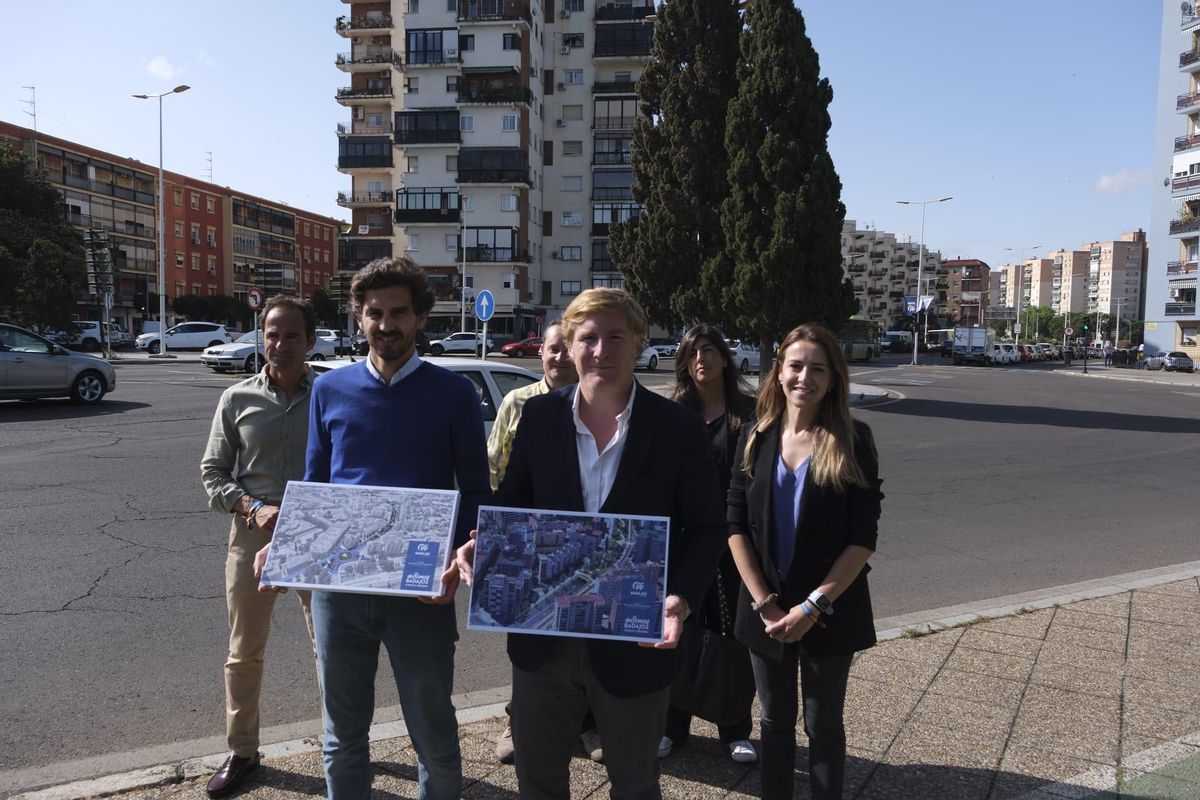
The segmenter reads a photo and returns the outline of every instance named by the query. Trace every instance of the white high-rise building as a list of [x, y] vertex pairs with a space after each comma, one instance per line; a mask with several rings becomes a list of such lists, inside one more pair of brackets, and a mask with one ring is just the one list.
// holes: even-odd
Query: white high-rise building
[[576, 294], [590, 286], [623, 286], [606, 250], [608, 227], [641, 211], [632, 199], [631, 133], [638, 106], [633, 87], [650, 52], [653, 6], [626, 2], [596, 4], [591, 0], [408, 0], [362, 2], [342, 0], [349, 12], [337, 19], [336, 28], [347, 44], [336, 63], [351, 79], [336, 99], [349, 110], [349, 119], [338, 126], [339, 170], [350, 176], [353, 186], [338, 201], [352, 211], [353, 223], [341, 240], [341, 267], [350, 271], [379, 256], [405, 253], [425, 269], [438, 298], [426, 329], [432, 334], [460, 329], [465, 304], [468, 330], [473, 326], [459, 287], [493, 292], [497, 309], [489, 330], [500, 336], [520, 336], [557, 317]]

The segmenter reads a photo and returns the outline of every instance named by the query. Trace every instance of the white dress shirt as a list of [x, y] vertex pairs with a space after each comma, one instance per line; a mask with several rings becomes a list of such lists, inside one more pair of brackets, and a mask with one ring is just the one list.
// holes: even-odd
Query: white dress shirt
[[365, 359], [366, 363], [366, 368], [373, 377], [380, 382], [388, 386], [394, 386], [409, 376], [421, 365], [422, 361], [414, 350], [410, 357], [391, 377], [390, 381], [384, 379], [382, 375], [372, 362], [369, 356]]
[[576, 441], [584, 501], [584, 511], [590, 513], [598, 512], [612, 488], [627, 438], [634, 399], [638, 383], [634, 381], [626, 407], [616, 416], [617, 426], [616, 431], [603, 450], [599, 451], [595, 438], [581, 419], [579, 414], [580, 390], [577, 386], [573, 399], [572, 411], [576, 432]]

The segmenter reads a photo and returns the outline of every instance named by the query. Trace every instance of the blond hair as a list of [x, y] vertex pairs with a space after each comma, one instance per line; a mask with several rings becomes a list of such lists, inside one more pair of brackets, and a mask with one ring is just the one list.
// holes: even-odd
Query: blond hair
[[616, 312], [623, 315], [636, 340], [644, 339], [647, 328], [647, 317], [639, 303], [625, 290], [601, 287], [588, 289], [582, 292], [572, 301], [564, 312], [561, 321], [564, 336], [567, 341], [572, 341], [575, 329], [588, 317], [599, 313]]
[[779, 378], [785, 353], [790, 346], [799, 341], [814, 343], [823, 349], [831, 372], [831, 384], [821, 403], [810, 430], [813, 442], [811, 465], [814, 482], [842, 493], [850, 486], [866, 487], [866, 478], [855, 457], [855, 425], [849, 409], [849, 370], [843, 351], [833, 334], [818, 324], [810, 323], [796, 327], [786, 336], [778, 351], [768, 378], [763, 382], [758, 394], [756, 405], [757, 420], [748, 438], [742, 457], [742, 469], [749, 476], [753, 471], [753, 452], [759, 435], [773, 426], [783, 417], [787, 402]]

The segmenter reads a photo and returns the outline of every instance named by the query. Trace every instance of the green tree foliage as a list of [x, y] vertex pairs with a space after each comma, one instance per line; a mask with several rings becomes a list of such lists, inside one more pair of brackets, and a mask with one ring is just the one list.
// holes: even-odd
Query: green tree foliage
[[730, 195], [723, 205], [721, 218], [727, 243], [729, 274], [714, 270], [705, 276], [722, 289], [723, 308], [738, 332], [755, 334], [765, 358], [771, 351], [771, 343], [797, 324], [816, 320], [835, 328], [859, 309], [849, 280], [843, 277], [840, 237], [846, 208], [840, 199], [841, 184], [828, 151], [827, 138], [831, 123], [828, 108], [834, 94], [828, 80], [820, 78], [819, 59], [806, 33], [803, 15], [787, 0], [757, 0], [746, 13], [738, 75], [738, 93], [728, 110], [725, 135], [730, 164], [729, 175]]
[[316, 288], [313, 293], [311, 300], [314, 311], [319, 322], [332, 328], [338, 328], [339, 313], [337, 304], [333, 300], [328, 291], [323, 288]]
[[82, 237], [68, 222], [62, 196], [35, 167], [29, 158], [5, 145], [0, 145], [0, 309], [19, 324], [64, 330], [68, 328], [78, 298], [86, 283]]
[[686, 322], [719, 317], [717, 282], [701, 276], [711, 268], [720, 272], [725, 255], [724, 236], [719, 217], [721, 205], [728, 195], [725, 140], [726, 108], [735, 94], [740, 22], [735, 0], [673, 0], [658, 7], [651, 58], [637, 85], [641, 112], [634, 126], [632, 152], [634, 199], [646, 206], [643, 218], [610, 227], [609, 251], [612, 259], [625, 276], [627, 286], [655, 322], [669, 327]]
[[245, 303], [232, 296], [222, 295], [207, 296], [189, 295], [181, 295], [172, 300], [172, 307], [175, 313], [190, 320], [208, 321], [222, 324], [244, 330], [250, 330], [254, 323], [254, 315]]

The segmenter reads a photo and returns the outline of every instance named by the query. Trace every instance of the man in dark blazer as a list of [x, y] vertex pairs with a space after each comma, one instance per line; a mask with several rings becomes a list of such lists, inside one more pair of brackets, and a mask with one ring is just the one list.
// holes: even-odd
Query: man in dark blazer
[[[640, 386], [634, 379], [634, 364], [643, 344], [647, 320], [640, 306], [625, 291], [595, 288], [581, 293], [564, 313], [563, 326], [580, 379], [579, 384], [530, 399], [524, 407], [507, 470], [493, 503], [500, 506], [671, 517], [663, 640], [651, 646], [619, 641], [509, 634], [507, 651], [513, 664], [513, 732], [521, 798], [569, 798], [569, 763], [579, 723], [590, 705], [602, 739], [613, 798], [659, 799], [657, 746], [663, 734], [670, 687], [677, 665], [676, 648], [684, 617], [701, 603], [727, 541], [715, 467], [702, 419], [693, 412]], [[460, 549], [457, 567], [469, 581], [473, 542]]]

